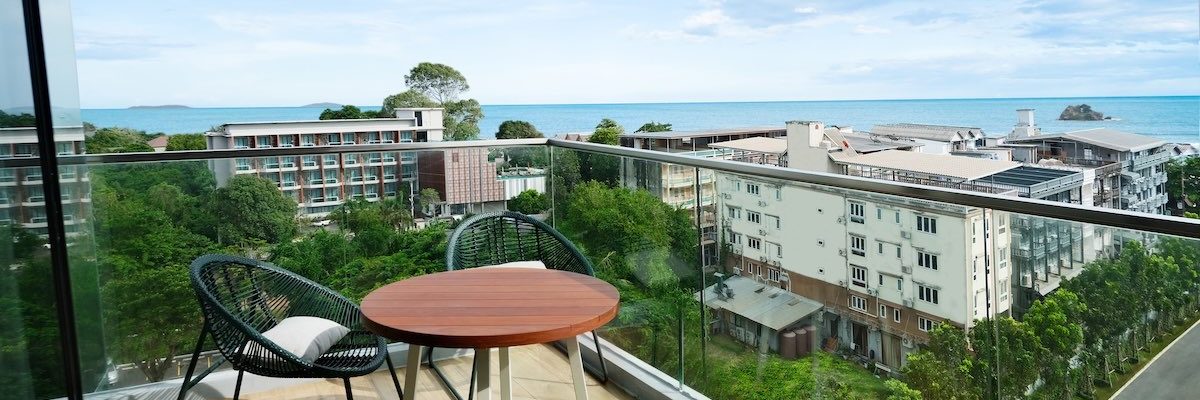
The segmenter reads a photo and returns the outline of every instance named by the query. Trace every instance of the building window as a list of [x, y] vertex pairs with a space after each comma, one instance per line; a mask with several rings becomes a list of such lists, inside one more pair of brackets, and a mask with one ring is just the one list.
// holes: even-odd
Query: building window
[[752, 223], [757, 224], [761, 223], [761, 215], [759, 212], [751, 211], [747, 211], [747, 220]]
[[235, 137], [234, 140], [234, 149], [242, 149], [249, 148], [249, 137]]
[[775, 197], [777, 201], [781, 201], [782, 199], [782, 191], [780, 187], [776, 187], [778, 188], [775, 188]]
[[916, 217], [917, 230], [933, 234], [937, 234], [936, 225], [936, 219], [931, 217], [921, 216]]
[[759, 184], [751, 183], [747, 183], [746, 186], [747, 193], [758, 196], [760, 193], [760, 186]]
[[858, 256], [865, 256], [865, 238], [858, 236], [850, 235], [850, 241], [851, 253]]
[[748, 236], [747, 239], [747, 243], [749, 247], [758, 250], [756, 249], [761, 249], [761, 239], [754, 237]]
[[865, 209], [865, 205], [860, 203], [850, 202], [849, 205], [849, 213], [851, 222], [860, 223], [864, 223]]
[[329, 154], [331, 155], [324, 155], [323, 162], [324, 166], [337, 166], [338, 164], [337, 156], [335, 155]]
[[852, 265], [851, 269], [852, 269], [851, 283], [855, 285], [861, 287], [867, 287], [866, 276], [867, 276], [867, 272], [866, 268], [861, 267]]
[[781, 281], [781, 273], [779, 269], [775, 268], [770, 268], [772, 269], [768, 269], [768, 280], [773, 281]]
[[768, 249], [774, 248], [775, 250], [775, 256], [778, 258], [782, 258], [782, 247], [779, 243], [768, 242]]
[[340, 145], [341, 143], [341, 135], [337, 133], [333, 133], [331, 134], [327, 134], [326, 136], [327, 144], [332, 145]]
[[866, 312], [866, 299], [858, 296], [850, 296], [849, 305], [850, 308], [856, 310]]
[[315, 136], [312, 134], [302, 134], [300, 136], [301, 142], [301, 146], [315, 146]]
[[769, 215], [766, 215], [768, 224], [778, 230], [781, 229], [781, 222], [780, 217], [771, 215], [767, 214]]
[[877, 250], [878, 254], [883, 254], [884, 250], [884, 244], [881, 242], [877, 242]]
[[896, 281], [896, 290], [901, 291], [903, 291], [903, 278], [897, 278]]
[[741, 208], [732, 206], [727, 206], [727, 210], [728, 218], [735, 219], [740, 219], [741, 213]]
[[934, 324], [932, 320], [927, 319], [923, 317], [918, 317], [918, 329], [924, 332], [928, 332], [932, 330]]
[[251, 164], [249, 159], [241, 158], [236, 159], [236, 169], [239, 171], [247, 171], [251, 169]]
[[740, 233], [730, 232], [730, 236], [729, 234], [731, 244], [741, 244], [742, 240], [741, 241], [742, 236]]
[[313, 167], [317, 166], [317, 163], [316, 156], [303, 156], [302, 158], [303, 166], [306, 167]]
[[884, 276], [881, 272], [878, 277], [878, 286], [881, 287], [884, 285]]
[[901, 247], [900, 245], [896, 245], [895, 248], [895, 252], [897, 260], [898, 259], [902, 257], [901, 254]]
[[884, 318], [888, 316], [887, 310], [887, 306], [882, 304], [881, 303], [878, 307], [879, 311], [879, 317]]
[[918, 285], [918, 291], [919, 299], [933, 304], [938, 304], [938, 290], [927, 286], [922, 285]]
[[344, 133], [342, 136], [342, 143], [345, 144], [354, 144], [356, 143], [355, 134], [353, 133]]
[[898, 323], [901, 322], [901, 313], [900, 309], [894, 307], [893, 312], [893, 318], [894, 322]]
[[917, 265], [933, 270], [938, 270], [938, 256], [933, 254], [922, 252], [917, 252]]
[[901, 212], [897, 211], [895, 213], [895, 223], [897, 223], [897, 224], [901, 223], [901, 218], [900, 213]]
[[882, 220], [882, 213], [883, 209], [881, 208], [877, 208], [877, 220]]

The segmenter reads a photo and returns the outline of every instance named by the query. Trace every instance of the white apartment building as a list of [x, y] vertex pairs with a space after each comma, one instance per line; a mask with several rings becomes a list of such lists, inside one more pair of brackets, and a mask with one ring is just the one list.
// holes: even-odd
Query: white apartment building
[[[237, 174], [252, 174], [274, 181], [284, 193], [297, 201], [299, 214], [311, 217], [324, 216], [349, 199], [359, 197], [372, 201], [380, 198], [399, 195], [412, 196], [419, 190], [416, 152], [372, 152], [365, 153], [323, 154], [217, 160], [211, 162], [219, 185], [224, 185], [229, 178]], [[206, 134], [209, 149], [283, 148], [344, 146], [346, 151], [352, 151], [354, 145], [443, 141], [442, 108], [410, 108], [396, 110], [396, 117], [372, 119], [228, 123]]]
[[[824, 305], [824, 311], [811, 317], [821, 341], [835, 338], [839, 345], [894, 371], [901, 366], [906, 354], [928, 339], [927, 332], [937, 323], [945, 321], [969, 330], [977, 319], [1008, 312], [1011, 304], [1010, 229], [1007, 215], [978, 208], [880, 195], [835, 188], [768, 181], [763, 179], [720, 173], [717, 178], [718, 208], [723, 240], [733, 254], [725, 259], [736, 274], [753, 278]], [[848, 141], [829, 141], [828, 132], [820, 122], [788, 123], [790, 143], [815, 142], [820, 149], [813, 152], [789, 148], [789, 165], [809, 165], [826, 170], [839, 168], [831, 159], [828, 146], [835, 142], [846, 146]], [[964, 158], [966, 162], [995, 163], [999, 161]], [[819, 157], [825, 160], [801, 161], [798, 157]]]
[[[48, 230], [45, 209], [45, 198], [42, 187], [43, 177], [40, 166], [20, 168], [0, 168], [0, 224], [9, 223], [20, 226], [38, 235], [46, 235]], [[59, 166], [60, 192], [64, 216], [64, 225], [68, 234], [78, 232], [84, 225], [90, 212], [90, 179], [84, 166]], [[33, 158], [38, 156], [36, 128], [30, 127], [0, 128], [0, 158]], [[84, 152], [84, 136], [83, 127], [55, 127], [56, 148], [59, 155], [80, 154]]]

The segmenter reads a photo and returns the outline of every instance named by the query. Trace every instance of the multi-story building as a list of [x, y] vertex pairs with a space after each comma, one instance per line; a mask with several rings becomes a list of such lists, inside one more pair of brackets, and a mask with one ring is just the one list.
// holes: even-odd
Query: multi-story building
[[458, 215], [506, 210], [505, 201], [508, 200], [505, 182], [501, 181], [499, 171], [502, 162], [497, 159], [489, 160], [489, 151], [485, 148], [473, 148], [469, 149], [450, 149], [442, 151], [417, 153], [418, 165], [418, 181], [420, 189], [434, 189], [439, 193], [445, 206], [441, 210], [443, 214]]
[[[300, 214], [311, 217], [324, 216], [348, 199], [359, 197], [370, 201], [395, 195], [414, 196], [418, 189], [417, 152], [373, 152], [364, 153], [320, 154], [276, 157], [242, 158], [214, 161], [212, 166], [220, 186], [235, 174], [252, 174], [274, 181], [284, 193], [298, 202]], [[442, 109], [434, 108], [396, 109], [396, 117], [374, 119], [228, 123], [207, 134], [208, 149], [282, 148], [342, 146], [351, 153], [354, 145], [438, 141], [443, 140]]]
[[[7, 223], [18, 225], [38, 235], [47, 235], [47, 227], [44, 193], [42, 189], [43, 175], [40, 166], [20, 168], [0, 168], [0, 224]], [[90, 179], [84, 166], [59, 166], [60, 193], [64, 214], [64, 225], [68, 233], [78, 232], [85, 225], [90, 209]], [[0, 158], [37, 158], [37, 134], [35, 128], [17, 127], [13, 128], [0, 128]], [[82, 127], [55, 127], [56, 148], [59, 155], [80, 154], [84, 152], [84, 132]]]
[[[725, 243], [733, 254], [725, 259], [736, 274], [784, 289], [806, 300], [824, 304], [824, 310], [793, 323], [813, 325], [822, 341], [832, 338], [842, 346], [887, 368], [896, 369], [935, 324], [944, 321], [970, 330], [977, 319], [1008, 312], [1011, 303], [1008, 216], [979, 208], [892, 197], [812, 185], [784, 184], [730, 174], [717, 174], [718, 204]], [[946, 171], [975, 174], [967, 178], [978, 178], [1020, 167], [1017, 163], [964, 157], [938, 156], [911, 151], [922, 146], [910, 141], [850, 140], [850, 129], [827, 129], [820, 122], [788, 122], [786, 161], [790, 167], [823, 171], [879, 171], [888, 165], [866, 166], [869, 159], [879, 162], [899, 155], [893, 162], [904, 167], [891, 172], [930, 177]], [[767, 321], [747, 321], [758, 324], [760, 331], [772, 327]], [[854, 151], [853, 141], [857, 141], [867, 152]], [[913, 163], [911, 157], [939, 159]], [[944, 157], [952, 157], [955, 165], [945, 165]], [[769, 349], [780, 339], [764, 335], [771, 340]], [[857, 163], [846, 160], [859, 157], [865, 158]]]
[[1033, 120], [1033, 110], [1025, 109], [1018, 111], [1020, 118], [1012, 133], [1006, 138], [1002, 146], [1034, 146], [1035, 151], [1026, 156], [1019, 157], [1019, 161], [1081, 170], [1093, 177], [1090, 187], [1090, 205], [1134, 211], [1161, 214], [1166, 213], [1167, 195], [1165, 186], [1167, 179], [1165, 164], [1171, 159], [1173, 146], [1164, 141], [1146, 136], [1103, 128], [1099, 128], [1043, 135]]

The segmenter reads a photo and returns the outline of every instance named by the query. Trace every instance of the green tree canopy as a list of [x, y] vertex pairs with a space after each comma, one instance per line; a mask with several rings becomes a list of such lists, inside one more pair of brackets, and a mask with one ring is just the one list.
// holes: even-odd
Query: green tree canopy
[[522, 192], [508, 201], [508, 209], [512, 211], [519, 212], [525, 214], [537, 214], [548, 209], [549, 205], [546, 196], [536, 190], [530, 189]]
[[392, 116], [395, 109], [402, 108], [424, 108], [439, 107], [439, 104], [423, 94], [413, 89], [410, 89], [403, 92], [391, 95], [385, 98], [381, 109], [379, 113], [382, 116]]
[[533, 126], [534, 125], [526, 121], [514, 120], [506, 120], [499, 125], [498, 131], [495, 135], [497, 139], [510, 139], [533, 138], [541, 138], [545, 136]]
[[972, 400], [980, 398], [980, 394], [971, 379], [970, 372], [975, 368], [969, 352], [967, 338], [962, 330], [941, 322], [930, 331], [930, 341], [928, 346], [907, 356], [907, 362], [902, 370], [910, 387], [920, 392], [924, 398], [937, 399]]
[[973, 373], [976, 385], [983, 394], [984, 399], [1024, 399], [1027, 389], [1037, 381], [1044, 353], [1037, 337], [1026, 325], [1007, 316], [1001, 316], [993, 319], [977, 320], [974, 328], [971, 332], [971, 347], [975, 352]]
[[192, 134], [180, 134], [170, 135], [168, 138], [168, 143], [166, 149], [168, 151], [199, 150], [207, 150], [207, 144], [203, 133], [194, 133]]
[[[1168, 180], [1166, 186], [1169, 197], [1168, 208], [1172, 209], [1177, 215], [1181, 215], [1185, 212], [1200, 213], [1200, 156], [1172, 159], [1167, 165]], [[1182, 210], [1178, 207], [1180, 203], [1184, 204]]]
[[425, 215], [429, 217], [436, 216], [436, 207], [442, 203], [442, 200], [437, 190], [432, 188], [424, 188], [419, 191], [418, 200], [420, 207]]
[[421, 93], [439, 103], [444, 104], [457, 100], [459, 94], [470, 89], [465, 77], [459, 71], [445, 64], [422, 62], [410, 70], [409, 74], [405, 76], [405, 84], [411, 89]]
[[484, 116], [481, 105], [474, 99], [467, 99], [442, 103], [442, 106], [445, 110], [444, 119], [445, 135], [447, 140], [455, 141], [466, 140], [475, 140], [479, 138], [480, 130], [478, 123], [482, 120]]
[[644, 124], [634, 132], [659, 132], [672, 131], [672, 124], [668, 123], [660, 123], [653, 121]]
[[249, 175], [236, 175], [228, 181], [225, 187], [216, 190], [213, 197], [214, 213], [221, 216], [218, 226], [222, 242], [239, 246], [251, 246], [259, 244], [272, 244], [281, 243], [292, 238], [296, 232], [296, 202], [291, 198], [286, 196], [269, 180]]
[[147, 152], [151, 152], [154, 150], [146, 142], [154, 137], [142, 131], [126, 128], [115, 128], [111, 127], [98, 129], [93, 135], [85, 138], [85, 147], [87, 152], [95, 154], [106, 153]]
[[588, 141], [593, 143], [597, 143], [613, 145], [618, 145], [619, 141], [619, 136], [624, 133], [624, 129], [612, 119], [604, 118], [596, 127], [593, 133], [590, 137]]
[[5, 113], [4, 111], [0, 110], [0, 128], [21, 127], [36, 127], [36, 119], [34, 115], [28, 113], [14, 114]]
[[364, 119], [375, 118], [379, 117], [380, 111], [364, 111], [357, 107], [352, 105], [343, 105], [340, 110], [326, 109], [320, 114], [319, 119], [324, 120]]

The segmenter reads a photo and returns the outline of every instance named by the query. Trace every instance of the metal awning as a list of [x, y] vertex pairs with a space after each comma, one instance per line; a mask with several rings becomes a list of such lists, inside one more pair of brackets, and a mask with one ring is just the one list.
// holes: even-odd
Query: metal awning
[[823, 308], [822, 304], [768, 284], [739, 276], [732, 276], [723, 281], [732, 296], [717, 295], [715, 289], [717, 284], [707, 287], [704, 292], [693, 295], [698, 301], [703, 293], [705, 304], [710, 308], [727, 310], [775, 330], [779, 330], [795, 324], [817, 311]]

